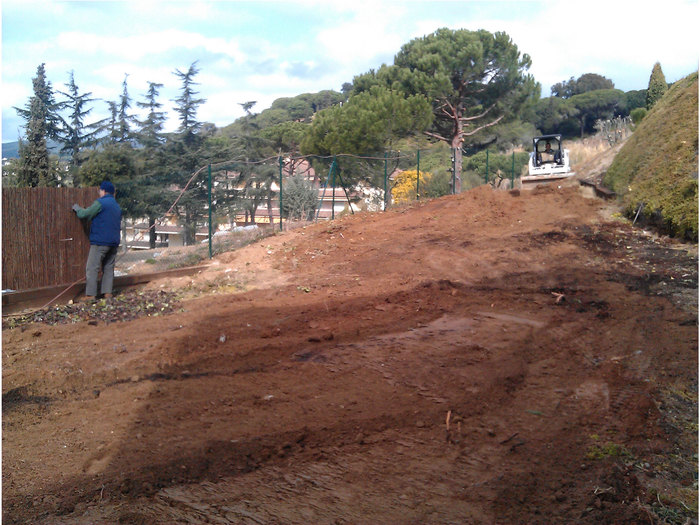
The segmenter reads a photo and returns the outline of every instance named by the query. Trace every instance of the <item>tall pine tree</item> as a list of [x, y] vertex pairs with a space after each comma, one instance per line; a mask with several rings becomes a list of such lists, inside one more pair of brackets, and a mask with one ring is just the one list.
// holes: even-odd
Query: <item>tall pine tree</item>
[[[180, 123], [176, 136], [169, 141], [167, 151], [170, 171], [175, 175], [176, 182], [183, 190], [193, 175], [205, 161], [201, 156], [202, 137], [197, 133], [203, 124], [197, 120], [197, 109], [206, 99], [196, 97], [199, 93], [193, 89], [197, 84], [194, 79], [199, 71], [194, 61], [187, 71], [175, 70], [174, 74], [180, 79], [182, 86], [180, 96], [174, 100]], [[182, 196], [178, 204], [178, 212], [184, 228], [184, 242], [189, 245], [194, 243], [197, 226], [204, 223], [207, 202], [206, 197], [206, 186], [204, 182], [204, 176], [200, 175], [193, 180], [187, 190]]]
[[175, 109], [179, 116], [180, 124], [178, 131], [183, 141], [188, 144], [193, 142], [196, 134], [202, 124], [196, 120], [196, 114], [199, 106], [204, 103], [206, 99], [196, 97], [199, 93], [192, 88], [198, 84], [194, 81], [194, 77], [201, 71], [196, 66], [197, 62], [195, 60], [186, 72], [175, 70], [174, 74], [179, 78], [182, 83], [182, 88], [180, 96], [172, 101], [176, 103]]
[[59, 140], [60, 130], [60, 118], [58, 113], [59, 107], [55, 101], [52, 87], [50, 82], [46, 80], [45, 69], [45, 64], [43, 63], [37, 67], [37, 75], [33, 80], [33, 93], [28, 102], [25, 109], [15, 108], [17, 112], [26, 122], [25, 128], [26, 140], [21, 149], [20, 164], [18, 175], [18, 185], [31, 187], [44, 186], [56, 186], [58, 182], [55, 170], [50, 166], [47, 139]]
[[69, 154], [69, 169], [74, 178], [78, 169], [84, 160], [82, 150], [89, 146], [95, 132], [88, 132], [89, 126], [85, 124], [85, 119], [92, 109], [86, 105], [96, 99], [91, 98], [92, 93], [80, 93], [79, 89], [75, 82], [73, 70], [69, 74], [69, 82], [65, 84], [67, 92], [58, 91], [67, 99], [60, 104], [62, 109], [67, 110], [69, 114], [63, 123], [62, 138], [63, 146], [61, 151]]
[[163, 84], [148, 81], [148, 90], [143, 101], [138, 101], [137, 106], [147, 111], [145, 119], [138, 122], [139, 128], [135, 134], [136, 140], [143, 146], [139, 151], [138, 176], [138, 189], [143, 210], [142, 215], [148, 217], [149, 233], [149, 248], [156, 248], [156, 235], [155, 231], [156, 221], [166, 210], [168, 206], [175, 198], [167, 188], [166, 182], [168, 171], [166, 165], [163, 128], [167, 117], [165, 112], [160, 109], [163, 105], [158, 99]]

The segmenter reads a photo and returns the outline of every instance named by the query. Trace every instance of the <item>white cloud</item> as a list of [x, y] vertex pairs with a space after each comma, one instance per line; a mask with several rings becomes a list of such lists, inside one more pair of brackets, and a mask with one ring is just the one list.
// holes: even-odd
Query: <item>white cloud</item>
[[351, 76], [345, 80], [350, 81], [354, 75], [364, 73], [369, 67], [377, 68], [382, 64], [374, 62], [379, 58], [390, 62], [405, 41], [401, 24], [396, 23], [401, 17], [401, 10], [398, 4], [385, 5], [380, 2], [347, 3], [347, 9], [352, 14], [348, 20], [336, 22], [333, 26], [320, 30], [315, 38], [321, 52], [347, 71], [352, 71]]
[[160, 31], [134, 35], [129, 37], [104, 35], [77, 31], [63, 32], [58, 35], [55, 43], [65, 52], [99, 56], [105, 54], [115, 58], [133, 61], [184, 49], [190, 50], [199, 49], [214, 54], [223, 55], [237, 63], [245, 62], [246, 57], [235, 40], [217, 37], [211, 38], [198, 33], [173, 29]]

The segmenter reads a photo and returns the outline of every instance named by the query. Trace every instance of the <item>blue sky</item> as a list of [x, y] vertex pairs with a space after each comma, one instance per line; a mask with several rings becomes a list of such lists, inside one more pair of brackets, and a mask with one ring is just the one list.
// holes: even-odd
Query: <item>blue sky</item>
[[38, 64], [45, 63], [47, 76], [55, 90], [64, 90], [71, 70], [81, 92], [91, 92], [95, 100], [88, 122], [106, 117], [107, 100], [118, 100], [125, 75], [134, 110], [146, 91], [148, 81], [163, 83], [160, 100], [170, 116], [169, 131], [177, 126], [172, 100], [178, 96], [178, 79], [172, 74], [198, 60], [200, 97], [208, 100], [198, 111], [198, 119], [224, 127], [242, 115], [241, 102], [258, 101], [253, 112], [261, 112], [277, 98], [328, 89], [339, 90], [356, 75], [390, 62], [403, 44], [441, 28], [506, 31], [521, 51], [533, 57], [531, 72], [542, 85], [542, 96], [549, 96], [551, 84], [589, 72], [604, 75], [623, 91], [646, 88], [654, 62], [660, 61], [667, 80], [672, 82], [698, 69], [697, 25], [698, 1], [671, 0], [656, 2], [553, 0], [536, 2], [474, 1], [298, 1], [294, 2], [192, 1], [167, 2], [142, 0], [117, 2], [2, 0], [2, 142], [15, 141], [23, 131], [13, 106], [24, 107], [32, 93], [31, 86]]

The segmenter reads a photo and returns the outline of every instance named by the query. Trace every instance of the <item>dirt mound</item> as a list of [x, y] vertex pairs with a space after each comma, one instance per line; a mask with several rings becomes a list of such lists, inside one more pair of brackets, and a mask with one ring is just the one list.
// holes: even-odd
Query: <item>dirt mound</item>
[[629, 523], [684, 520], [696, 505], [697, 395], [697, 251], [611, 221], [606, 203], [582, 197], [579, 188], [554, 185], [517, 196], [484, 188], [379, 214], [360, 214], [271, 237], [237, 251], [217, 256], [209, 268], [197, 276], [150, 283], [150, 289], [178, 290], [181, 307], [173, 313], [108, 324], [33, 325], [3, 332], [3, 518], [6, 523], [454, 523]]

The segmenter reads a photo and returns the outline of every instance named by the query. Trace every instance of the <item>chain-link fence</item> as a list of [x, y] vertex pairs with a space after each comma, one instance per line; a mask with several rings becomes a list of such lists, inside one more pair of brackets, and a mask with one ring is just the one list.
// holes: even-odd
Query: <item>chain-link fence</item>
[[[273, 157], [257, 160], [232, 160], [200, 167], [180, 192], [170, 210], [157, 221], [137, 222], [126, 241], [136, 248], [138, 234], [144, 239], [146, 231], [153, 230], [148, 247], [189, 245], [208, 243], [210, 255], [216, 251], [217, 237], [246, 228], [254, 227], [281, 230], [311, 221], [332, 220], [345, 214], [363, 211], [382, 211], [396, 205], [453, 194], [456, 186], [455, 151], [444, 144], [436, 144], [429, 148], [406, 151], [387, 151], [379, 155], [338, 154], [331, 156], [306, 155]], [[523, 151], [504, 154], [485, 151], [465, 158], [460, 176], [462, 192], [487, 182], [499, 187], [513, 187], [527, 163], [528, 153]]]

